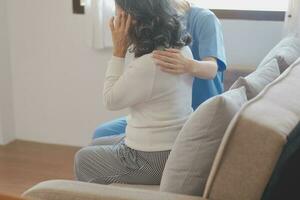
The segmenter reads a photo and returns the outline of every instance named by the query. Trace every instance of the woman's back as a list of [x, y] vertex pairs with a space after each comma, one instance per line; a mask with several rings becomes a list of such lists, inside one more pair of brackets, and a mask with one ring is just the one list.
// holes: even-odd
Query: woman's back
[[[104, 96], [106, 106], [112, 110], [129, 107], [130, 111], [128, 119], [128, 125], [126, 131], [126, 137], [125, 141], [126, 145], [134, 149], [144, 151], [159, 151], [170, 150], [177, 136], [183, 125], [193, 111], [191, 106], [192, 92], [192, 84], [193, 78], [188, 75], [174, 75], [161, 71], [154, 61], [151, 54], [147, 54], [134, 60], [115, 85], [112, 92], [107, 92]], [[110, 67], [111, 75], [107, 74], [106, 90], [109, 91], [110, 80], [114, 81], [113, 75], [119, 68], [116, 64], [118, 63], [111, 62]], [[192, 54], [189, 47], [183, 47], [181, 50], [186, 57], [192, 58]]]

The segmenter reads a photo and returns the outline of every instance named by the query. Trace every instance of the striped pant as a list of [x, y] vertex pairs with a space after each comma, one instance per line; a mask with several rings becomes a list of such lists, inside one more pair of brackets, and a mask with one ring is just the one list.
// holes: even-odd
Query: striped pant
[[87, 182], [103, 184], [119, 183], [130, 184], [159, 185], [160, 183], [165, 164], [169, 155], [170, 151], [152, 152], [148, 152], [138, 151], [130, 148], [125, 145], [124, 140], [123, 136], [111, 136], [113, 144], [108, 145], [110, 139], [104, 138], [94, 142], [91, 146], [86, 147], [77, 152], [75, 159], [75, 164], [74, 169], [77, 180]]

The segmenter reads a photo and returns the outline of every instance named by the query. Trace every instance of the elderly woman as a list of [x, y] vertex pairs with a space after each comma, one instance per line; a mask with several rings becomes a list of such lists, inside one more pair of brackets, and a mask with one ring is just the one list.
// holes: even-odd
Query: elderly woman
[[[199, 105], [208, 99], [223, 92], [223, 74], [226, 69], [226, 62], [222, 31], [220, 23], [216, 16], [210, 11], [194, 5], [190, 5], [188, 1], [184, 0], [170, 0], [173, 2], [174, 6], [183, 16], [183, 20], [186, 25], [186, 31], [192, 36], [193, 40], [189, 45], [193, 54], [193, 59], [182, 55], [180, 51], [176, 49], [167, 49], [164, 51], [158, 50], [153, 52], [153, 57], [157, 63], [161, 68], [162, 71], [173, 74], [188, 74], [194, 77], [193, 85], [192, 106], [195, 111]], [[127, 121], [125, 117], [124, 117], [102, 124], [96, 128], [93, 138], [93, 143], [110, 143], [115, 140], [117, 142], [125, 132]], [[106, 137], [108, 136], [117, 136], [115, 137]]]
[[[104, 184], [117, 183], [140, 184], [159, 184], [166, 160], [178, 134], [189, 116], [193, 111], [191, 104], [192, 100], [192, 87], [193, 79], [190, 74], [172, 74], [161, 71], [151, 54], [154, 50], [170, 48], [175, 49], [186, 58], [192, 59], [192, 54], [188, 45], [191, 40], [190, 36], [184, 33], [177, 15], [168, 0], [115, 0], [117, 9], [117, 17], [112, 19], [110, 25], [114, 45], [113, 56], [109, 62], [106, 74], [103, 97], [106, 107], [111, 110], [117, 110], [129, 108], [130, 112], [127, 121], [127, 126], [124, 138], [114, 145], [98, 145], [85, 147], [76, 154], [75, 163], [75, 172], [77, 180]], [[124, 58], [129, 46], [131, 46], [130, 50], [134, 53], [135, 58], [129, 65], [128, 69], [124, 71]]]

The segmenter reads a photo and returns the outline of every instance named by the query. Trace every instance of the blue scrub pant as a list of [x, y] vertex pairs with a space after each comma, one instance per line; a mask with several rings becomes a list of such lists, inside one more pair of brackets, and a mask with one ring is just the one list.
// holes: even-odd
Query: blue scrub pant
[[106, 123], [102, 124], [96, 128], [96, 129], [93, 136], [93, 140], [97, 139], [97, 138], [109, 136], [124, 134], [126, 129], [127, 124], [126, 117], [122, 117]]

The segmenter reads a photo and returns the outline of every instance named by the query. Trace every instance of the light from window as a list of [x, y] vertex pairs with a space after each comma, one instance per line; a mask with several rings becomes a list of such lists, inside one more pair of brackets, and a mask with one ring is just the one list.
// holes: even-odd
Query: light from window
[[80, 5], [82, 6], [86, 6], [86, 0], [80, 0]]
[[268, 11], [286, 11], [288, 8], [288, 1], [290, 0], [188, 0], [191, 2], [195, 3], [204, 8], [215, 9], [237, 10], [249, 10]]

